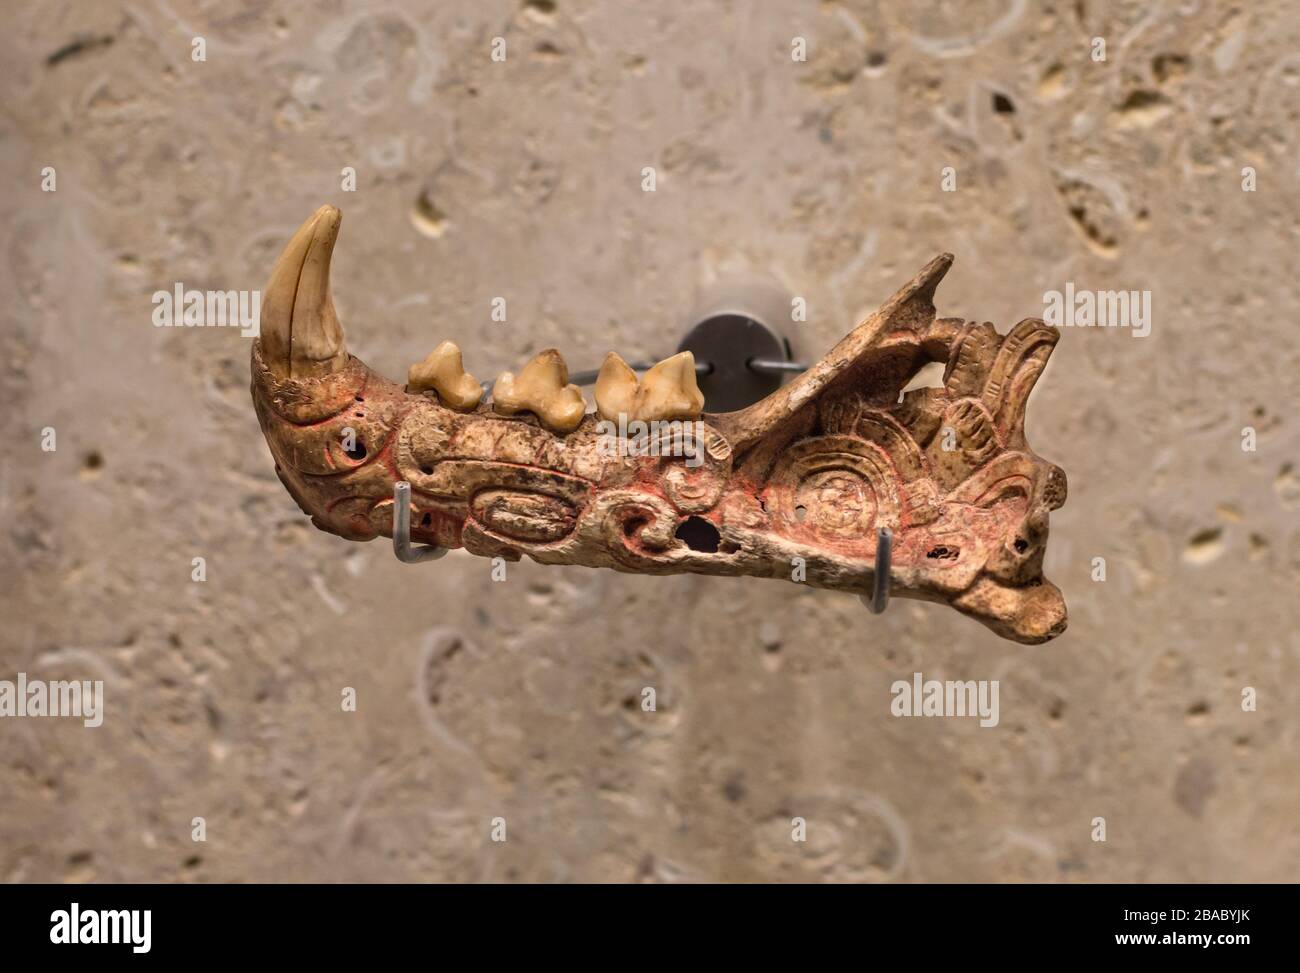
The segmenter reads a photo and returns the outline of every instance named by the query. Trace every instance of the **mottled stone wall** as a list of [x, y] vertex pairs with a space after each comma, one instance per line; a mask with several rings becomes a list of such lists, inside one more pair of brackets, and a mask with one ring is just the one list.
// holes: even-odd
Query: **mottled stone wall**
[[[8, 4], [0, 50], [6, 107], [0, 119], [3, 436], [0, 678], [104, 679], [106, 720], [0, 719], [0, 880], [516, 880], [1277, 881], [1297, 878], [1300, 524], [1296, 251], [1300, 192], [1300, 26], [1293, 4], [1209, 2], [904, 2], [600, 4], [562, 0], [412, 3], [110, 2]], [[1070, 501], [1054, 515], [1046, 569], [1070, 602], [1070, 631], [1042, 648], [1007, 643], [945, 607], [898, 601], [876, 618], [854, 598], [768, 581], [638, 577], [520, 563], [494, 583], [488, 562], [457, 553], [433, 564], [399, 565], [386, 544], [355, 545], [313, 530], [277, 481], [248, 397], [248, 340], [232, 328], [154, 328], [150, 295], [162, 288], [260, 288], [285, 238], [322, 201], [345, 210], [332, 280], [351, 350], [394, 379], [444, 338], [460, 344], [469, 370], [485, 379], [554, 344], [575, 368], [594, 367], [611, 347], [630, 360], [668, 355], [697, 295], [730, 273], [765, 273], [808, 300], [797, 351], [815, 358], [939, 251], [956, 253], [938, 311], [1008, 326], [1044, 312], [1044, 291], [1074, 287], [1150, 291], [1152, 330], [1067, 328], [1030, 407], [1030, 443], [1070, 473]], [[934, 679], [999, 680], [1001, 722], [892, 717], [890, 685], [919, 671]], [[356, 192], [340, 191], [342, 167], [356, 168]], [[791, 841], [791, 818], [807, 820], [807, 842]], [[644, 686], [657, 688], [657, 712], [641, 711]], [[656, 167], [656, 192], [642, 192], [642, 167]]]

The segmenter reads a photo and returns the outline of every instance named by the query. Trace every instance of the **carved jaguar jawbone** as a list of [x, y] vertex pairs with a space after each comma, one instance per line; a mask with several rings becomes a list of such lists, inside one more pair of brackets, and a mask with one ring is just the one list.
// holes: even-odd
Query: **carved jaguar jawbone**
[[[1046, 642], [1066, 629], [1066, 608], [1060, 591], [1041, 576], [1050, 513], [1066, 500], [1066, 474], [1030, 451], [1024, 436], [1025, 403], [1059, 336], [1040, 320], [1024, 320], [1002, 337], [990, 325], [936, 318], [932, 298], [953, 257], [940, 255], [805, 373], [762, 401], [737, 412], [704, 415], [673, 427], [679, 449], [615, 449], [599, 416], [578, 409], [559, 353], [547, 349], [518, 374], [499, 379], [492, 404], [481, 403], [453, 345], [445, 343], [413, 370], [407, 388], [379, 376], [347, 352], [330, 295], [329, 268], [341, 214], [326, 205], [299, 229], [276, 264], [264, 296], [259, 337], [252, 349], [252, 396], [279, 478], [316, 527], [354, 541], [392, 534], [394, 483], [411, 482], [412, 540], [488, 556], [656, 574], [688, 572], [798, 580], [817, 587], [866, 594], [872, 591], [877, 528], [888, 525], [894, 534], [891, 581], [894, 596], [948, 603], [1006, 638], [1025, 643]], [[596, 395], [607, 418], [619, 402], [644, 403], [639, 418], [691, 420], [694, 365], [675, 356], [641, 381], [642, 391], [609, 359]], [[944, 387], [899, 391], [929, 361], [945, 362]]]

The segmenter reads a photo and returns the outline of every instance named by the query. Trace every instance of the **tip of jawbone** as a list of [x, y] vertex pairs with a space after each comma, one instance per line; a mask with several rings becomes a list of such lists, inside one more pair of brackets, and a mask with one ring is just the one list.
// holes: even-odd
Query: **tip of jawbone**
[[1012, 588], [985, 576], [953, 602], [954, 607], [981, 622], [1001, 636], [1025, 644], [1039, 644], [1052, 640], [1065, 631], [1068, 623], [1067, 607], [1060, 589], [1046, 580], [1031, 586]]
[[341, 213], [335, 206], [323, 205], [299, 227], [277, 259], [263, 296], [259, 335], [262, 358], [269, 369], [281, 378], [317, 377], [333, 373], [344, 367], [348, 360], [343, 331], [333, 304], [330, 285], [330, 264], [341, 221]]

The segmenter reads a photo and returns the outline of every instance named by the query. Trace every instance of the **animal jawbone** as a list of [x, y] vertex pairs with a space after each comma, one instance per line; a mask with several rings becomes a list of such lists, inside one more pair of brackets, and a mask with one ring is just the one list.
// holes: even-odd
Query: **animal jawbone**
[[[498, 378], [488, 403], [450, 341], [411, 368], [405, 388], [387, 380], [349, 354], [330, 293], [330, 265], [340, 225], [340, 211], [325, 205], [294, 234], [272, 270], [252, 362], [254, 406], [283, 484], [317, 527], [355, 541], [392, 534], [394, 483], [410, 481], [412, 540], [481, 554], [658, 575], [685, 572], [784, 579], [861, 594], [872, 591], [877, 528], [894, 531], [890, 585], [895, 596], [948, 603], [1008, 639], [1035, 644], [1063, 632], [1067, 613], [1060, 591], [1041, 576], [1050, 513], [1066, 500], [1066, 474], [1030, 451], [1024, 436], [1025, 403], [1059, 336], [1039, 319], [1023, 320], [1004, 336], [989, 325], [936, 316], [932, 296], [953, 259], [942, 254], [798, 378], [751, 407], [724, 414], [705, 413], [690, 355], [673, 355], [640, 378], [613, 352], [601, 370], [593, 413], [557, 350], [546, 348], [518, 371]], [[943, 387], [899, 392], [931, 360], [946, 364]]]

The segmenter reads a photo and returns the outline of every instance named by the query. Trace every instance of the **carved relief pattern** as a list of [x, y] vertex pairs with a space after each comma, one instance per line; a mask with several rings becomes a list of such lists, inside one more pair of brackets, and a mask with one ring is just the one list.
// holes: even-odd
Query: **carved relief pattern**
[[[1003, 337], [990, 325], [935, 317], [931, 298], [952, 258], [939, 257], [808, 371], [761, 402], [735, 413], [708, 414], [633, 441], [614, 442], [592, 413], [567, 432], [548, 426], [544, 407], [503, 416], [485, 402], [466, 410], [446, 407], [435, 388], [413, 392], [377, 375], [343, 350], [341, 328], [331, 356], [297, 359], [301, 323], [302, 285], [294, 292], [292, 313], [278, 315], [273, 294], [253, 354], [253, 400], [283, 484], [319, 528], [355, 541], [391, 533], [393, 483], [412, 483], [412, 540], [493, 556], [657, 574], [688, 572], [787, 579], [797, 576], [816, 587], [866, 593], [872, 590], [877, 528], [887, 525], [894, 533], [892, 585], [895, 596], [946, 602], [1017, 642], [1043, 642], [1064, 630], [1066, 614], [1061, 592], [1041, 577], [1049, 514], [1066, 500], [1065, 473], [1031, 452], [1024, 438], [1025, 403], [1059, 335], [1040, 321], [1024, 320]], [[945, 363], [944, 387], [899, 391], [930, 360]], [[511, 391], [527, 400], [530, 374], [525, 368]], [[567, 378], [561, 361], [553, 383], [562, 391]]]

